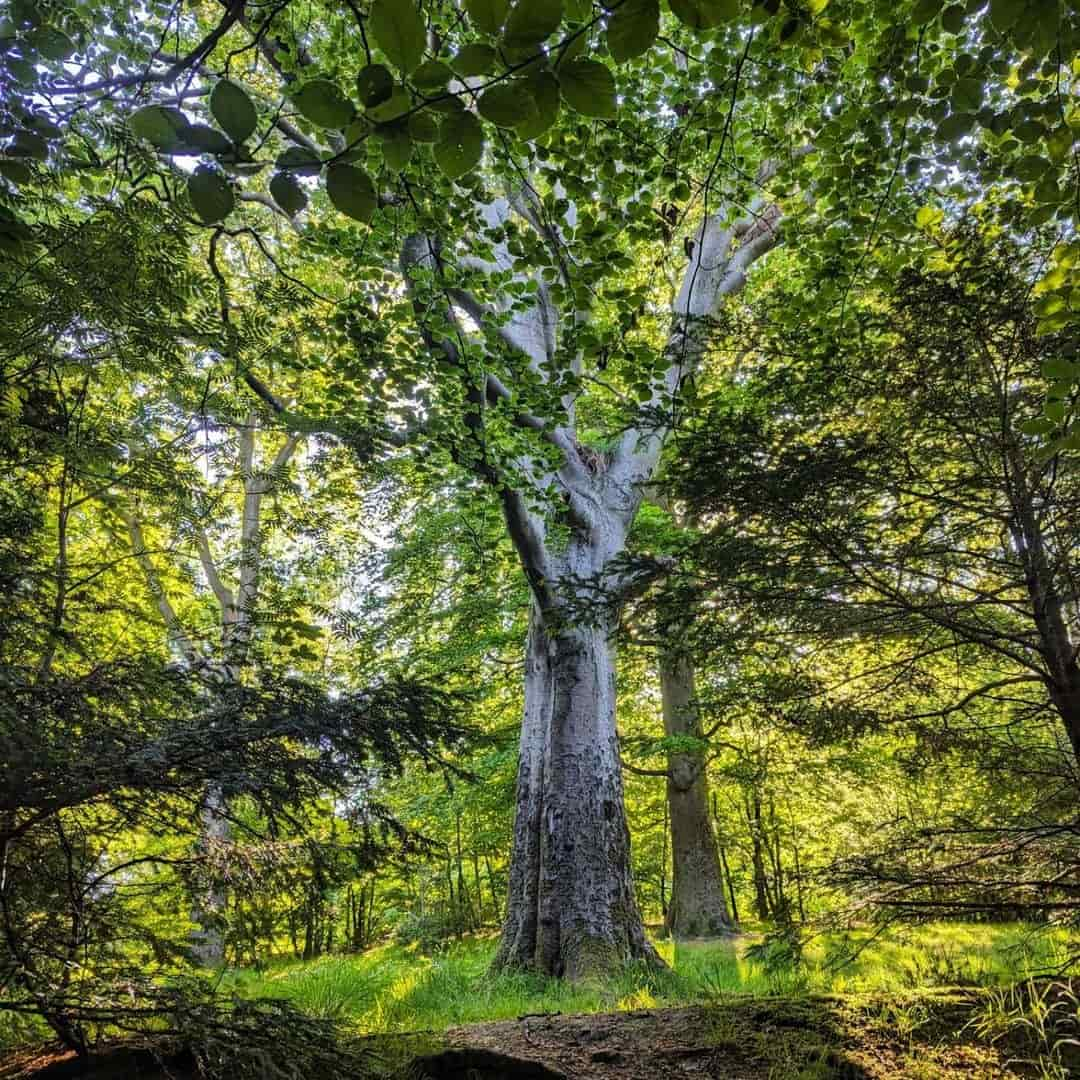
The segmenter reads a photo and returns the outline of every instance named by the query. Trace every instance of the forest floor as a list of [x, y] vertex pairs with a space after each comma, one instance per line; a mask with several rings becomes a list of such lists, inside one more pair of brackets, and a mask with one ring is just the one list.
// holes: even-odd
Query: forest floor
[[[1004, 999], [982, 990], [958, 989], [872, 997], [747, 998], [699, 1006], [574, 1015], [548, 1014], [463, 1026], [440, 1033], [371, 1035], [379, 1080], [895, 1080], [1060, 1080], [1080, 1074], [1080, 1042], [1033, 1037], [1032, 1013], [1011, 1013]], [[64, 1080], [77, 1076], [95, 1080], [196, 1080], [196, 1071], [180, 1059], [163, 1068], [150, 1055], [119, 1046], [102, 1054], [86, 1073], [70, 1053], [37, 1052], [0, 1063], [0, 1080]], [[1080, 987], [1056, 982], [1058, 1000], [1073, 1010]], [[1066, 1024], [1066, 1032], [1074, 1038], [1078, 1031]]]
[[[799, 965], [784, 965], [752, 951], [759, 935], [709, 942], [657, 943], [670, 969], [629, 969], [603, 982], [575, 984], [516, 973], [491, 974], [492, 934], [444, 944], [429, 954], [412, 945], [388, 944], [357, 954], [222, 973], [220, 989], [243, 998], [281, 998], [310, 1016], [333, 1021], [369, 1044], [381, 1060], [381, 1079], [477, 1080], [530, 1076], [537, 1080], [653, 1080], [709, 1078], [720, 1080], [939, 1080], [1031, 1077], [1059, 1080], [1070, 1075], [1061, 1059], [1080, 1077], [1080, 984], [1031, 977], [1060, 969], [1077, 944], [1072, 936], [1020, 924], [997, 925], [949, 923], [820, 938], [808, 946]], [[46, 1034], [36, 1027], [4, 1033], [0, 1009], [0, 1080], [30, 1075], [45, 1080], [72, 1074], [63, 1054], [29, 1052]], [[122, 1054], [92, 1073], [96, 1080], [163, 1076], [150, 1061], [142, 1074]]]
[[500, 1080], [518, 1077], [534, 1080], [756, 1080], [959, 1080], [1002, 1080], [1006, 1078], [1066, 1076], [1071, 1073], [1056, 1070], [1048, 1055], [1040, 1064], [1038, 1048], [1026, 1045], [1016, 1030], [1003, 1029], [998, 1039], [978, 1027], [982, 996], [950, 991], [931, 997], [924, 994], [909, 999], [885, 998], [854, 1003], [847, 999], [757, 1000], [709, 1006], [572, 1016], [539, 1016], [457, 1028], [446, 1033], [447, 1049], [422, 1056], [413, 1063], [412, 1074], [418, 1080]]

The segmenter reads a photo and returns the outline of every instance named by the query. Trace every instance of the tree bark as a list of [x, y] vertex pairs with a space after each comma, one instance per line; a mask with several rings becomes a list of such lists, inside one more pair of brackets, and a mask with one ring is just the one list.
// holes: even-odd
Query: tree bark
[[1045, 684], [1052, 703], [1061, 717], [1075, 761], [1080, 765], [1080, 664], [1064, 610], [1064, 602], [1035, 502], [1035, 495], [1019, 451], [1015, 446], [1004, 457], [1013, 520], [1011, 530], [1023, 570], [1035, 624], [1040, 638], [1040, 652], [1046, 666]]
[[[666, 918], [667, 929], [674, 938], [705, 937], [730, 933], [734, 928], [725, 900], [722, 869], [709, 811], [709, 795], [704, 752], [699, 749], [668, 753], [667, 795], [670, 813], [673, 865], [672, 895]], [[697, 708], [694, 667], [689, 657], [674, 651], [663, 651], [659, 658], [662, 705], [665, 734], [670, 737], [702, 738], [700, 714]]]
[[763, 853], [763, 828], [760, 797], [755, 790], [746, 795], [746, 811], [751, 839], [752, 864], [755, 895], [755, 913], [760, 920], [767, 920], [770, 915], [770, 900]]
[[495, 967], [520, 967], [577, 980], [640, 959], [660, 963], [646, 937], [636, 901], [630, 869], [630, 838], [625, 816], [615, 716], [615, 670], [611, 620], [601, 619], [594, 625], [545, 627], [545, 617], [533, 606], [527, 650], [525, 719], [522, 731], [515, 828], [507, 916]]
[[205, 853], [209, 853], [209, 868], [210, 881], [206, 892], [196, 896], [191, 918], [196, 928], [191, 935], [191, 951], [194, 958], [204, 967], [221, 967], [225, 960], [224, 925], [227, 921], [227, 895], [224, 887], [217, 878], [216, 866], [221, 858], [219, 852], [216, 858], [212, 847], [227, 844], [230, 838], [229, 822], [223, 815], [224, 800], [220, 787], [214, 785], [207, 790], [202, 803], [199, 847]]

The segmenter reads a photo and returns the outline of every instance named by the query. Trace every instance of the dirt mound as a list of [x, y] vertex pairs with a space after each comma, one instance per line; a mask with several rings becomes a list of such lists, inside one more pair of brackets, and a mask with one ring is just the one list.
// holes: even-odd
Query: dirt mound
[[[446, 1033], [453, 1055], [432, 1055], [446, 1061], [445, 1072], [430, 1071], [431, 1079], [475, 1077], [479, 1080], [524, 1077], [560, 1077], [570, 1080], [771, 1080], [781, 1077], [811, 1077], [815, 1080], [887, 1080], [916, 1075], [925, 1080], [1003, 1080], [1018, 1077], [995, 1048], [978, 1044], [957, 1020], [956, 1003], [942, 1000], [940, 1022], [926, 1021], [918, 1031], [903, 1031], [903, 1020], [872, 1002], [859, 1005], [823, 999], [814, 1001], [751, 1001], [713, 1006], [573, 1016], [547, 1015], [459, 1028]], [[470, 1074], [468, 1060], [483, 1050], [503, 1067], [479, 1065]]]

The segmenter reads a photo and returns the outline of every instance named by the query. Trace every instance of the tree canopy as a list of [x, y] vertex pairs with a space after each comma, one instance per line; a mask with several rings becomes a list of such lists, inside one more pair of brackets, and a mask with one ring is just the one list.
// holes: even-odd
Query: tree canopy
[[0, 608], [0, 987], [82, 1053], [134, 986], [148, 1015], [162, 1016], [161, 979], [198, 965], [363, 948], [390, 930], [423, 940], [501, 926], [494, 967], [575, 979], [658, 958], [645, 924], [725, 932], [749, 916], [797, 946], [819, 921], [967, 914], [1069, 921], [1075, 914], [1080, 695], [1077, 505], [1080, 11], [1063, 0], [387, 0], [157, 3], [12, 0], [0, 17]]

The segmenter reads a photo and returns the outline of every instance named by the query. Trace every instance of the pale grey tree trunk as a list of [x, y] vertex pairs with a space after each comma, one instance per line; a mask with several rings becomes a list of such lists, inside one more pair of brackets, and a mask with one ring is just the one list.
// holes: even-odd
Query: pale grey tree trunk
[[[707, 937], [730, 933], [734, 928], [725, 899], [723, 874], [709, 810], [709, 793], [704, 748], [668, 753], [667, 792], [671, 830], [673, 866], [672, 896], [666, 919], [667, 930], [676, 938]], [[660, 652], [659, 663], [664, 728], [666, 736], [702, 739], [700, 712], [697, 704], [694, 667], [691, 659], [682, 651], [667, 649]]]
[[[190, 935], [191, 955], [204, 967], [221, 967], [225, 960], [224, 922], [227, 903], [226, 891], [220, 883], [213, 881], [205, 891], [195, 893], [191, 918], [196, 927]], [[227, 844], [230, 839], [229, 823], [224, 815], [225, 801], [219, 786], [211, 785], [204, 795], [200, 812], [201, 824], [199, 846], [213, 868], [216, 859], [213, 847]]]
[[[511, 862], [507, 913], [495, 967], [528, 969], [577, 980], [637, 960], [661, 963], [646, 936], [634, 892], [630, 866], [630, 837], [625, 815], [615, 709], [615, 616], [608, 608], [589, 613], [586, 605], [571, 607], [566, 596], [552, 603], [547, 595], [547, 603], [533, 602], [526, 653], [525, 712], [521, 738], [513, 853]], [[558, 562], [565, 581], [583, 578], [603, 560], [607, 546], [578, 539], [550, 562]]]

